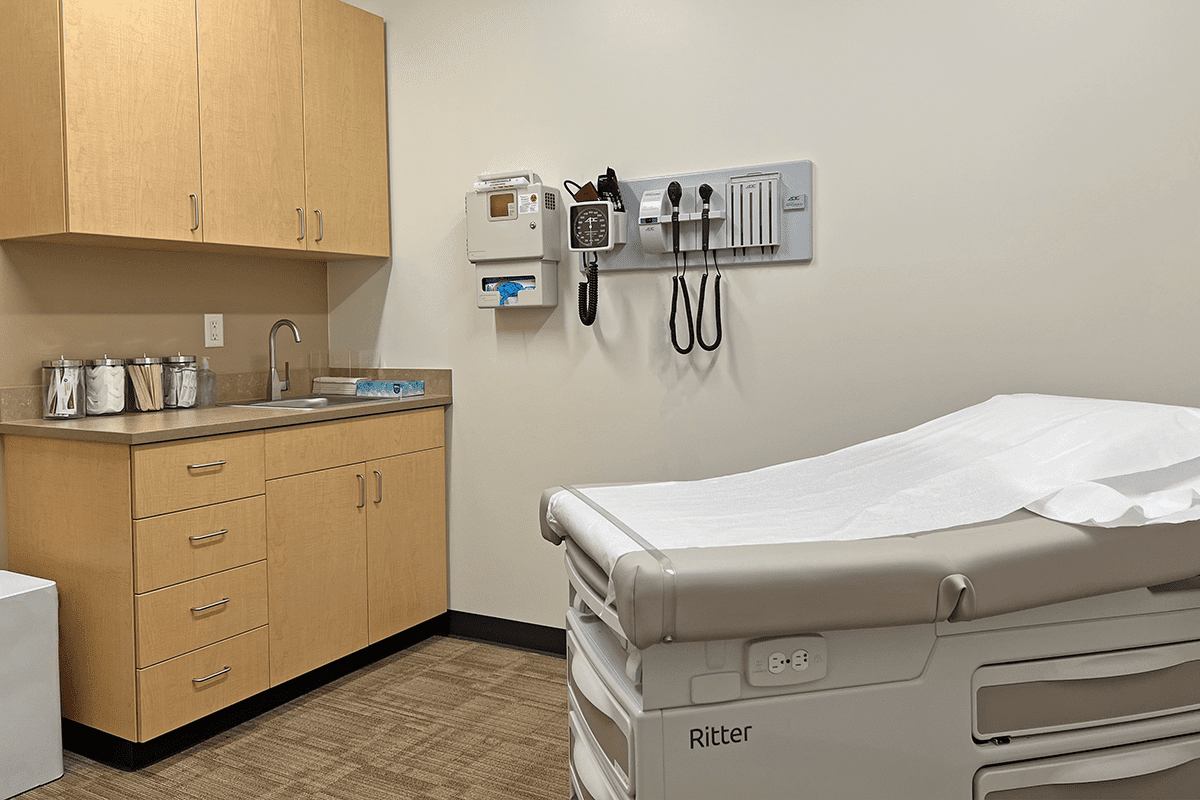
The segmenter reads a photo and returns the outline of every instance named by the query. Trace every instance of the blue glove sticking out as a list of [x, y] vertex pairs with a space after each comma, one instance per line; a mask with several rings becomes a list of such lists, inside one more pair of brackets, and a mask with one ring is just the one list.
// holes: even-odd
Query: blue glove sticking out
[[496, 286], [495, 290], [499, 292], [501, 296], [500, 305], [505, 305], [509, 299], [515, 298], [520, 291], [527, 289], [534, 288], [525, 286], [513, 281], [506, 281]]

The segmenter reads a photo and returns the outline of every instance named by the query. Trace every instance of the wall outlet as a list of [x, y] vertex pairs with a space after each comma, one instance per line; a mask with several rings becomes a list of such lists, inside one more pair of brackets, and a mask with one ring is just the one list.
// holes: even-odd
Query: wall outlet
[[205, 347], [223, 347], [223, 314], [204, 314], [204, 343]]

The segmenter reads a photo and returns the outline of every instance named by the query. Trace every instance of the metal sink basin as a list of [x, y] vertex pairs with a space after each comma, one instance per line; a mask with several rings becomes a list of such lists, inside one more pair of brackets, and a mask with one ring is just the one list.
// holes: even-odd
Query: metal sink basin
[[378, 402], [390, 398], [377, 398], [350, 396], [320, 396], [313, 395], [275, 400], [249, 401], [218, 404], [222, 406], [237, 407], [296, 409], [314, 409], [363, 403]]

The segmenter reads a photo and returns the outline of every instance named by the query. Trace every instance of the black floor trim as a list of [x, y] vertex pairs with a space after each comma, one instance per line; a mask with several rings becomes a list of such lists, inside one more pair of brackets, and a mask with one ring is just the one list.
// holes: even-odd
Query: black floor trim
[[450, 611], [350, 655], [144, 743], [132, 742], [71, 720], [63, 719], [63, 744], [65, 749], [107, 765], [127, 771], [135, 771], [174, 755], [377, 661], [437, 635], [449, 635], [565, 657], [565, 630], [463, 612]]
[[566, 657], [566, 633], [564, 629], [556, 628], [457, 611], [449, 611], [449, 633], [455, 636]]
[[383, 658], [412, 646], [432, 636], [448, 634], [448, 614], [443, 614], [331, 663], [188, 724], [143, 743], [131, 742], [113, 735], [67, 719], [63, 719], [63, 743], [65, 749], [119, 769], [130, 771], [137, 770], [180, 752]]

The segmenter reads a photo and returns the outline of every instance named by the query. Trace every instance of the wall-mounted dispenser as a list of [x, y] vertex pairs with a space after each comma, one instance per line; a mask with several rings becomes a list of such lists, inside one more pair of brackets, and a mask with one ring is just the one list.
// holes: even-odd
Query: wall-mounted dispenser
[[527, 169], [511, 172], [481, 174], [466, 195], [467, 237], [467, 256], [475, 264], [477, 301], [479, 308], [554, 307], [558, 302], [557, 270], [561, 255], [559, 197], [555, 189], [544, 186], [536, 173]]

